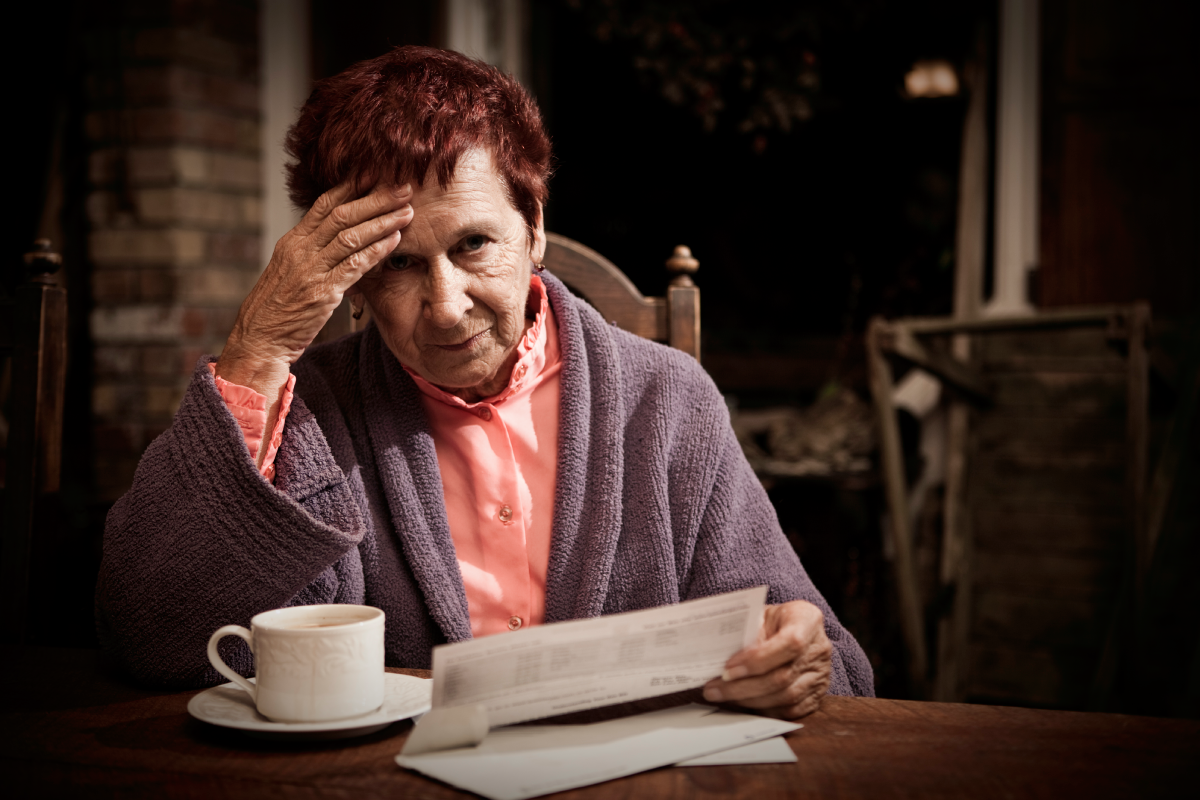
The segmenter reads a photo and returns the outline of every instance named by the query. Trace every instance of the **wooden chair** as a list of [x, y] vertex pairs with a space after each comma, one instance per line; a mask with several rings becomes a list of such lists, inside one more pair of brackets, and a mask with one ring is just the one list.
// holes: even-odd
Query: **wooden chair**
[[[1143, 580], [1153, 551], [1145, 509], [1148, 425], [1148, 305], [1062, 310], [1009, 318], [872, 320], [867, 339], [870, 380], [876, 412], [910, 682], [917, 695], [944, 701], [972, 700], [1080, 708], [1109, 680], [1119, 614], [1132, 603], [1132, 588]], [[942, 601], [927, 609], [920, 600], [907, 486], [893, 397], [892, 360], [920, 367], [949, 387], [944, 521], [937, 588], [928, 594]]]
[[0, 600], [7, 637], [20, 642], [24, 637], [29, 591], [29, 570], [35, 506], [39, 497], [58, 491], [62, 450], [62, 423], [65, 381], [67, 323], [65, 290], [54, 284], [52, 276], [61, 266], [61, 257], [50, 250], [49, 240], [38, 240], [31, 252], [24, 254], [24, 278], [8, 298], [0, 299], [0, 357], [11, 359], [7, 422], [8, 434], [4, 457], [4, 528], [0, 548]]
[[680, 245], [666, 262], [666, 270], [673, 275], [665, 297], [644, 297], [619, 268], [599, 253], [565, 236], [548, 232], [544, 265], [570, 288], [596, 308], [604, 317], [623, 329], [652, 340], [667, 343], [700, 360], [700, 292], [691, 279], [699, 264], [686, 246]]

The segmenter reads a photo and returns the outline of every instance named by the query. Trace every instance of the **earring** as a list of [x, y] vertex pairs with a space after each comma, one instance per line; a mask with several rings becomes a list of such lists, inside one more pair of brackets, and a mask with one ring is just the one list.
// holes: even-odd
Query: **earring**
[[362, 317], [365, 309], [361, 306], [356, 306], [353, 300], [351, 300], [351, 305], [352, 313], [351, 315], [354, 320], [360, 320]]
[[535, 265], [535, 266], [538, 272], [540, 273], [544, 272], [546, 268], [544, 264], [543, 263], [539, 263]]

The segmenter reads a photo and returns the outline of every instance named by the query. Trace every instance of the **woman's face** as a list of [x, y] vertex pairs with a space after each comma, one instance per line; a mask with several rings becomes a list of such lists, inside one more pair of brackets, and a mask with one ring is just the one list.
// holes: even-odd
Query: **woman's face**
[[413, 192], [413, 219], [401, 232], [401, 242], [391, 255], [363, 277], [352, 292], [363, 292], [383, 339], [399, 361], [429, 381], [471, 402], [498, 392], [506, 385], [516, 358], [516, 347], [527, 327], [525, 313], [531, 262], [540, 264], [546, 244], [540, 218], [531, 243], [522, 217], [509, 201], [489, 150], [472, 150], [459, 158], [452, 183], [444, 190], [432, 176]]

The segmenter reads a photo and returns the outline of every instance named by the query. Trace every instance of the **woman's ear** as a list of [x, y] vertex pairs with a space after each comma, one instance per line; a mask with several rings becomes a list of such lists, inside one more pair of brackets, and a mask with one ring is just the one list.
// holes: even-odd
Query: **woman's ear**
[[540, 265], [544, 258], [546, 247], [546, 239], [543, 222], [542, 206], [539, 202], [537, 209], [537, 214], [532, 237], [530, 249], [530, 257], [534, 265]]
[[344, 298], [348, 301], [351, 311], [351, 315], [355, 321], [362, 319], [363, 311], [366, 305], [366, 297], [360, 285], [361, 281], [346, 289], [344, 293]]

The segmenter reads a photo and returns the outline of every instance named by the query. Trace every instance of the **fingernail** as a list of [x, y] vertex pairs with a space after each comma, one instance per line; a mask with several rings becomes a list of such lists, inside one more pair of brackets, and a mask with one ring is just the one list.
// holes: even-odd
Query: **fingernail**
[[720, 689], [714, 686], [704, 688], [703, 695], [705, 699], [711, 702], [720, 702], [723, 698], [723, 694]]
[[407, 183], [406, 184], [393, 188], [393, 194], [398, 197], [407, 194], [411, 192], [411, 185]]
[[735, 666], [735, 667], [727, 669], [722, 673], [722, 679], [727, 682], [731, 682], [746, 676], [748, 674], [748, 670], [743, 666]]

